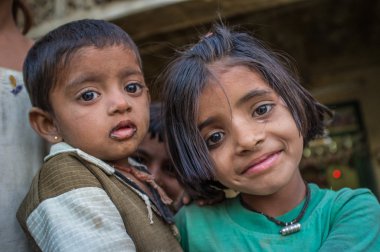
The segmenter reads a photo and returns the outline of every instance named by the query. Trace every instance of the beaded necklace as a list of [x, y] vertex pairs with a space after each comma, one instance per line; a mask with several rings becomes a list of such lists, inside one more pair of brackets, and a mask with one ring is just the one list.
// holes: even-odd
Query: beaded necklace
[[243, 201], [241, 197], [240, 198], [241, 203], [244, 207], [262, 215], [272, 222], [273, 222], [279, 226], [283, 227], [279, 232], [280, 234], [284, 236], [292, 234], [300, 231], [301, 229], [301, 225], [299, 222], [302, 218], [304, 215], [309, 203], [310, 199], [310, 190], [307, 184], [305, 182], [306, 186], [306, 196], [304, 204], [300, 212], [296, 218], [289, 222], [284, 222], [277, 219], [264, 213], [251, 208]]

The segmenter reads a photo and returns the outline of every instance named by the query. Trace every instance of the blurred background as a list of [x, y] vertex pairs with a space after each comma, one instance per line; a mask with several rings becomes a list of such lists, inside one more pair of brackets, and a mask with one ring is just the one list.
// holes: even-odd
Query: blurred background
[[128, 32], [140, 48], [147, 82], [150, 87], [154, 100], [160, 100], [160, 84], [154, 81], [173, 55], [175, 49], [197, 41], [199, 36], [207, 31], [212, 23], [221, 17], [225, 24], [239, 26], [243, 29], [253, 33], [273, 49], [288, 54], [295, 63], [303, 84], [318, 99], [336, 112], [336, 116], [329, 129], [329, 136], [312, 142], [305, 149], [300, 168], [306, 180], [316, 183], [323, 187], [338, 189], [344, 187], [369, 187], [378, 197], [380, 190], [380, 76], [380, 0], [207, 0], [25, 0], [31, 8], [35, 23], [28, 35], [35, 40], [52, 29], [69, 21], [85, 18], [106, 19], [120, 26]]

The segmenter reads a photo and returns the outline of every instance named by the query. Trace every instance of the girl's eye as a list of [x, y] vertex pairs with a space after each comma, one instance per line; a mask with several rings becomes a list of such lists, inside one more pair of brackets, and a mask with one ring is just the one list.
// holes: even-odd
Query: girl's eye
[[125, 89], [126, 92], [133, 94], [140, 94], [142, 91], [143, 87], [144, 86], [138, 83], [129, 83], [131, 84], [127, 84], [124, 89]]
[[255, 109], [253, 115], [260, 116], [261, 116], [267, 113], [273, 108], [273, 104], [265, 104], [260, 106]]
[[206, 145], [211, 148], [213, 147], [222, 141], [224, 137], [224, 133], [222, 132], [215, 132], [206, 139]]
[[80, 99], [84, 101], [90, 101], [95, 99], [100, 95], [97, 92], [93, 91], [87, 91], [83, 92], [80, 96]]

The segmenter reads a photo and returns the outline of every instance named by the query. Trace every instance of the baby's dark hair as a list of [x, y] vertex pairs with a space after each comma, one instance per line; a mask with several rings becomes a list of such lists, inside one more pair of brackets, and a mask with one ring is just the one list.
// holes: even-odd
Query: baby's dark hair
[[299, 130], [303, 137], [305, 145], [311, 139], [324, 134], [325, 123], [325, 115], [331, 115], [330, 110], [315, 100], [307, 90], [300, 85], [296, 75], [280, 56], [265, 47], [262, 42], [247, 33], [232, 30], [221, 24], [215, 24], [212, 30], [197, 43], [179, 54], [177, 58], [171, 62], [162, 76], [162, 81], [164, 85], [163, 98], [166, 134], [170, 155], [181, 181], [193, 198], [201, 197], [206, 198], [214, 197], [216, 192], [214, 180], [214, 164], [198, 128], [197, 121], [199, 98], [203, 89], [212, 77], [211, 66], [214, 62], [222, 61], [228, 67], [240, 65], [245, 66], [260, 74], [266, 83], [283, 99], [292, 115]]
[[103, 20], [85, 19], [71, 22], [70, 22], [55, 29], [48, 33], [36, 42], [28, 53], [23, 68], [24, 80], [32, 105], [49, 112], [53, 112], [49, 98], [50, 91], [52, 90], [63, 75], [73, 56], [80, 49], [87, 47], [103, 48], [116, 45], [124, 46], [129, 49], [135, 54], [136, 60], [141, 67], [141, 58], [137, 47], [128, 34], [122, 29], [116, 25]]
[[150, 120], [148, 133], [152, 139], [158, 137], [158, 141], [160, 142], [164, 142], [164, 125], [162, 113], [162, 104], [159, 102], [152, 102], [150, 106]]

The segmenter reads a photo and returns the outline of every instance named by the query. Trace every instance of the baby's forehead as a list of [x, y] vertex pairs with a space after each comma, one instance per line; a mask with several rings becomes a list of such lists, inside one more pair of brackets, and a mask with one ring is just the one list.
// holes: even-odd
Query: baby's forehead
[[100, 47], [93, 45], [88, 45], [76, 48], [72, 50], [68, 50], [67, 53], [62, 56], [55, 68], [56, 76], [56, 80], [54, 86], [55, 87], [65, 82], [74, 75], [90, 75], [88, 74], [97, 75], [105, 71], [103, 69], [99, 69], [99, 65], [94, 65], [94, 60], [101, 63], [113, 61], [114, 60], [119, 62], [123, 61], [119, 67], [125, 71], [131, 71], [142, 74], [142, 71], [138, 56], [133, 49], [126, 45], [114, 44], [116, 45], [108, 45]]
[[134, 55], [137, 58], [136, 52], [128, 45], [124, 44], [111, 44], [109, 45], [100, 46], [92, 45], [87, 45], [76, 48], [72, 50], [68, 50], [67, 52], [62, 59], [62, 60], [69, 61], [73, 58], [75, 57], [75, 58], [83, 56], [87, 56], [90, 54], [97, 54], [101, 51], [108, 51], [115, 48], [121, 52], [122, 53], [126, 53]]
[[[106, 52], [114, 49], [118, 50], [122, 53], [132, 55], [136, 62], [140, 65], [138, 56], [134, 50], [129, 46], [125, 44], [111, 44], [109, 45], [100, 46], [92, 45], [87, 45], [67, 50], [66, 53], [62, 54], [60, 61], [59, 59], [58, 68], [60, 70], [66, 70], [70, 68], [71, 63], [85, 57], [102, 55], [109, 56], [109, 54], [98, 54], [103, 51]], [[92, 64], [89, 61], [88, 64]]]

